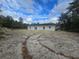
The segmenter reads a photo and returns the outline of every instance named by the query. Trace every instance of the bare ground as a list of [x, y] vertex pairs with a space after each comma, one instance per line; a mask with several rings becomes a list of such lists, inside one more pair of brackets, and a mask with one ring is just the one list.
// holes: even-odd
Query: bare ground
[[2, 40], [0, 40], [0, 59], [79, 59], [79, 34], [77, 33], [64, 32], [60, 31], [61, 32], [49, 31], [36, 31], [20, 30], [12, 30], [8, 32], [10, 35], [7, 35], [6, 38], [5, 38]]

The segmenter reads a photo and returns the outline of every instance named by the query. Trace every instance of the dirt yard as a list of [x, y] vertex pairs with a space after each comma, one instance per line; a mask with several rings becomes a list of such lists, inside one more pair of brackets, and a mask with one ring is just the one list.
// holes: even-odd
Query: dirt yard
[[54, 31], [36, 31], [20, 30], [12, 30], [8, 33], [7, 37], [5, 34], [6, 38], [1, 39], [0, 42], [0, 59], [79, 59], [79, 34], [77, 33], [72, 33], [68, 32], [56, 31], [58, 32]]

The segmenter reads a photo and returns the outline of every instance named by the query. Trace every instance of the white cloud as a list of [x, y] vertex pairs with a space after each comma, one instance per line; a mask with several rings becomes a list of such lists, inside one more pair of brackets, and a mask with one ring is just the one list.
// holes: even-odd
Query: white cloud
[[30, 24], [34, 21], [32, 21], [32, 16], [26, 16], [26, 17], [22, 19], [24, 19], [24, 23]]
[[58, 17], [52, 17], [48, 20], [53, 23], [57, 23], [58, 21]]
[[50, 15], [52, 13], [53, 14], [58, 13], [62, 13], [66, 11], [68, 6], [70, 5], [68, 4], [74, 0], [59, 0], [57, 5], [51, 10]]
[[[0, 0], [0, 4], [2, 4], [2, 7], [1, 5], [2, 12], [0, 12], [0, 15], [4, 15], [5, 16], [9, 15], [13, 17], [15, 21], [16, 19], [18, 22], [19, 17], [22, 17], [24, 19], [24, 23], [31, 23], [32, 21], [32, 16], [30, 14], [30, 16], [26, 14], [23, 13], [33, 13], [32, 6], [32, 0]], [[19, 10], [20, 10], [20, 11], [19, 12]]]
[[[40, 16], [38, 14], [38, 12], [42, 10], [42, 7], [40, 5], [38, 5], [38, 8], [36, 10], [34, 10], [35, 7], [32, 6], [34, 2], [32, 0], [0, 0], [0, 4], [2, 4], [7, 7], [5, 8], [4, 7], [2, 8], [3, 9], [3, 12], [0, 13], [0, 14], [2, 14], [6, 16], [8, 15], [12, 16], [15, 20], [18, 20], [18, 17], [22, 17], [24, 20], [25, 23], [40, 22], [40, 23], [44, 23], [44, 22], [56, 22], [58, 18], [58, 15], [57, 15], [59, 13], [65, 12], [67, 7], [69, 6], [69, 4], [72, 0], [58, 0], [58, 5], [55, 6], [54, 8], [50, 11], [50, 14], [49, 14], [49, 19], [46, 19], [46, 20], [38, 20], [38, 21], [34, 21], [32, 20], [35, 17], [35, 18], [48, 18], [48, 16]], [[29, 15], [27, 16], [22, 13], [20, 13], [25, 10], [26, 12], [23, 13], [32, 13], [34, 15], [30, 16]], [[9, 8], [12, 7], [13, 9], [21, 10], [20, 12], [17, 11], [17, 12], [12, 10], [12, 9]], [[46, 0], [43, 0], [43, 1], [45, 4], [49, 1], [51, 0], [48, 0], [46, 1]], [[7, 4], [6, 1], [9, 3]], [[21, 8], [24, 8], [21, 10]], [[34, 11], [36, 11], [35, 13]], [[14, 2], [12, 3], [12, 2]], [[8, 6], [8, 5], [10, 5]], [[9, 7], [9, 6], [11, 6]], [[40, 8], [38, 9], [38, 8]], [[37, 6], [37, 5], [36, 6]], [[10, 11], [11, 10], [11, 11]]]
[[39, 24], [44, 23], [49, 23], [51, 21], [47, 20], [37, 20], [39, 21], [36, 20], [32, 22], [35, 23], [41, 23]]
[[49, 15], [49, 19], [54, 22], [56, 21], [55, 18], [57, 18], [61, 15], [58, 14], [60, 14], [67, 11], [67, 7], [70, 5], [68, 4], [74, 0], [58, 0], [58, 4], [51, 10]]

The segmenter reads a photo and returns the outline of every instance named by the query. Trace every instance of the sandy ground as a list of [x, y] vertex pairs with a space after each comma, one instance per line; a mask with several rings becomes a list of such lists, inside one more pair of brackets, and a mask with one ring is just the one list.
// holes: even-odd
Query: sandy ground
[[31, 58], [27, 58], [29, 57], [33, 57], [32, 58], [33, 59], [79, 59], [79, 34], [77, 33], [63, 32], [59, 31], [61, 32], [57, 31], [58, 32], [52, 31], [36, 31], [20, 30], [13, 30], [8, 33], [11, 35], [6, 35], [8, 36], [4, 39], [0, 41], [0, 59], [24, 59], [23, 56], [22, 53], [23, 53], [22, 48], [23, 47], [22, 43], [25, 41], [26, 41], [26, 45], [24, 46], [26, 49], [25, 48], [26, 52], [25, 50], [26, 57], [25, 59], [30, 59], [31, 59]]

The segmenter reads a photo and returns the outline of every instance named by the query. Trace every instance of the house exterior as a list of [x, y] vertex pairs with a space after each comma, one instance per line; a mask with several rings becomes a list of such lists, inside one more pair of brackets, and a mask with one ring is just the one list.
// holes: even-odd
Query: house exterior
[[29, 24], [28, 26], [28, 30], [55, 30], [55, 24], [51, 23], [45, 23], [43, 24]]

